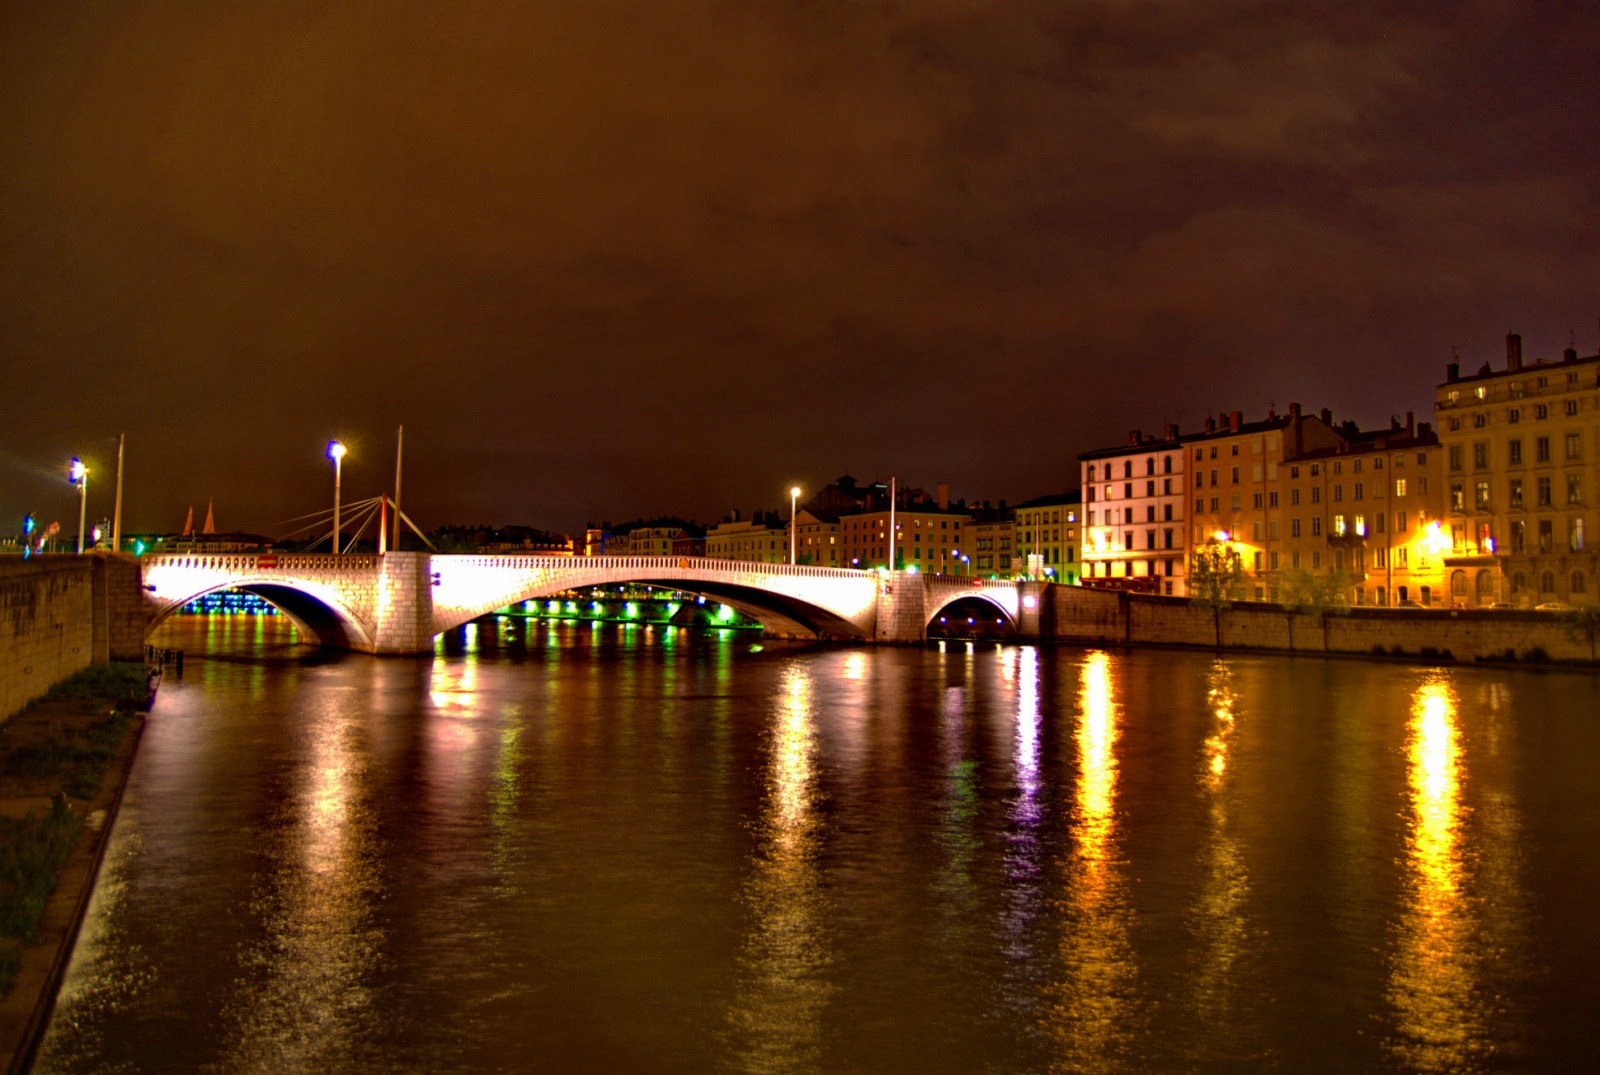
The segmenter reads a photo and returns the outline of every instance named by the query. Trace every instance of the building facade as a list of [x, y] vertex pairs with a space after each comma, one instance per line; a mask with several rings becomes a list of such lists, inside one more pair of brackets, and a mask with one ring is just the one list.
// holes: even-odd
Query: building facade
[[1505, 369], [1496, 371], [1486, 364], [1475, 374], [1462, 376], [1457, 362], [1448, 365], [1446, 381], [1435, 388], [1435, 414], [1444, 455], [1446, 494], [1444, 513], [1451, 603], [1474, 605], [1502, 602], [1521, 608], [1551, 602], [1596, 603], [1600, 567], [1594, 542], [1600, 519], [1595, 502], [1600, 493], [1600, 354], [1582, 358], [1570, 347], [1559, 360], [1523, 361], [1521, 337], [1507, 336]]
[[1080, 534], [1080, 492], [1072, 491], [1032, 499], [1017, 506], [1014, 512], [1014, 552], [1010, 572], [1012, 576], [1044, 579], [1070, 585], [1078, 584], [1082, 569]]

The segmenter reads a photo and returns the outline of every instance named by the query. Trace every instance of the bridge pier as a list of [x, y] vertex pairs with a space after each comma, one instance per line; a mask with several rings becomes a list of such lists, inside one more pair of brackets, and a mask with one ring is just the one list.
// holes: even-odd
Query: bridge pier
[[927, 611], [928, 607], [927, 591], [923, 576], [915, 572], [897, 571], [880, 576], [876, 606], [874, 641], [880, 644], [920, 644], [926, 640]]
[[434, 589], [430, 554], [418, 552], [387, 552], [379, 557], [374, 608], [374, 652], [380, 654], [409, 654], [428, 653], [433, 651]]

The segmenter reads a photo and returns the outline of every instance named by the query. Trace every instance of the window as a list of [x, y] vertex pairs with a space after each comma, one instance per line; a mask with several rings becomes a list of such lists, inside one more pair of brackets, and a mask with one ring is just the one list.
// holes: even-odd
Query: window
[[1167, 474], [1172, 473], [1172, 458], [1169, 454], [1163, 457], [1162, 469], [1162, 473]]
[[1488, 461], [1489, 451], [1487, 442], [1480, 441], [1473, 444], [1474, 469], [1481, 469], [1485, 468], [1489, 465]]
[[1550, 451], [1550, 439], [1546, 436], [1536, 437], [1536, 462], [1549, 462], [1551, 458]]
[[1147, 475], [1153, 475], [1155, 472], [1155, 462], [1154, 457], [1147, 457], [1146, 463], [1147, 467], [1146, 471]]
[[1197, 447], [1194, 453], [1194, 457], [1196, 460], [1200, 460], [1204, 458], [1203, 449]]
[[1353, 499], [1358, 500], [1364, 500], [1364, 482], [1359, 481], [1354, 484], [1353, 495]]
[[1464, 490], [1462, 484], [1458, 483], [1453, 483], [1450, 487], [1450, 495], [1449, 502], [1450, 510], [1456, 512], [1461, 512], [1465, 510], [1464, 505]]
[[1511, 544], [1513, 553], [1525, 553], [1525, 523], [1519, 520], [1511, 523]]
[[1508, 459], [1511, 466], [1521, 465], [1523, 461], [1522, 442], [1520, 438], [1516, 438], [1509, 441], [1508, 450], [1509, 452]]
[[1278, 520], [1268, 520], [1268, 540], [1275, 541], [1280, 537]]
[[1151, 522], [1155, 521], [1155, 505], [1146, 505], [1146, 521]]
[[1353, 529], [1356, 536], [1365, 537], [1367, 533], [1365, 517], [1361, 515], [1355, 515], [1353, 522]]
[[1290, 467], [1290, 479], [1299, 479], [1299, 466], [1295, 465]]
[[1301, 565], [1301, 554], [1299, 550], [1291, 550], [1291, 567], [1298, 569]]
[[1313, 486], [1310, 491], [1310, 499], [1312, 504], [1320, 503], [1321, 497], [1321, 489], [1317, 486]]
[[1320, 569], [1321, 565], [1321, 555], [1320, 550], [1313, 549], [1311, 557], [1313, 570]]
[[1404, 478], [1399, 478], [1395, 480], [1395, 497], [1403, 497], [1407, 495], [1407, 480]]
[[1235, 511], [1240, 510], [1240, 494], [1235, 493], [1230, 495], [1230, 510]]
[[1195, 513], [1198, 514], [1204, 511], [1204, 502], [1203, 498], [1196, 498], [1195, 503]]
[[1313, 463], [1310, 467], [1310, 477], [1316, 477], [1320, 476], [1321, 470], [1320, 464]]
[[1272, 508], [1277, 508], [1279, 505], [1279, 494], [1277, 490], [1272, 490], [1268, 492], [1268, 506]]
[[1548, 408], [1545, 404], [1536, 405], [1535, 412], [1535, 419], [1541, 421], [1548, 419]]
[[1260, 509], [1263, 505], [1263, 496], [1261, 492], [1255, 492], [1253, 495], [1253, 508]]
[[1132, 498], [1133, 496], [1132, 489], [1133, 487], [1131, 483], [1124, 483], [1124, 487], [1123, 494], [1124, 498]]
[[1511, 424], [1516, 424], [1520, 422], [1520, 408], [1511, 408], [1508, 412], [1508, 422]]
[[1299, 517], [1293, 517], [1290, 521], [1290, 530], [1291, 536], [1297, 538], [1301, 536], [1301, 521]]
[[1343, 537], [1347, 535], [1347, 530], [1346, 517], [1342, 514], [1337, 514], [1333, 516], [1332, 527], [1332, 534], [1336, 537]]
[[1375, 532], [1381, 534], [1386, 532], [1386, 516], [1382, 513], [1378, 513], [1375, 517]]
[[1173, 506], [1170, 502], [1163, 505], [1163, 520], [1168, 521], [1172, 520], [1173, 516]]
[[1172, 492], [1172, 480], [1166, 477], [1163, 481], [1163, 490], [1162, 488], [1163, 495], [1170, 495]]
[[1300, 504], [1301, 500], [1301, 490], [1297, 487], [1293, 487], [1290, 492], [1290, 502], [1292, 506], [1296, 506]]
[[1212, 486], [1216, 486], [1218, 483], [1218, 470], [1215, 468], [1211, 468], [1209, 474], [1210, 474], [1209, 481]]
[[1395, 549], [1395, 567], [1403, 569], [1408, 568], [1408, 550], [1403, 546]]
[[1321, 516], [1313, 516], [1310, 521], [1311, 523], [1311, 537], [1320, 536], [1322, 532], [1321, 520]]
[[1211, 497], [1209, 501], [1211, 511], [1216, 513], [1219, 509], [1219, 502], [1217, 497]]
[[1550, 554], [1553, 550], [1553, 521], [1548, 519], [1539, 520], [1538, 529], [1538, 551], [1542, 554]]
[[1584, 519], [1580, 516], [1569, 520], [1569, 549], [1574, 552], [1581, 552], [1584, 548]]
[[1473, 423], [1475, 428], [1483, 428], [1485, 425], [1485, 416], [1481, 412], [1473, 415]]
[[1581, 461], [1581, 434], [1577, 432], [1570, 432], [1565, 435], [1565, 460], [1570, 461]]
[[1571, 505], [1582, 505], [1583, 501], [1582, 490], [1582, 479], [1580, 474], [1568, 474], [1566, 478], [1567, 484], [1567, 495], [1566, 504]]
[[1536, 506], [1541, 507], [1549, 507], [1552, 503], [1551, 479], [1546, 476], [1542, 476], [1537, 479], [1536, 494]]
[[1489, 483], [1486, 481], [1480, 481], [1475, 484], [1475, 506], [1477, 510], [1488, 510], [1490, 502], [1489, 493]]
[[1404, 533], [1407, 528], [1407, 512], [1401, 511], [1396, 513], [1396, 533]]
[[1132, 464], [1131, 460], [1125, 460], [1123, 463], [1123, 477], [1127, 478], [1131, 477], [1132, 471]]
[[1230, 454], [1234, 456], [1239, 456], [1239, 444], [1236, 442], [1230, 446]]
[[1240, 479], [1240, 471], [1239, 467], [1235, 466], [1231, 468], [1231, 482], [1237, 484]]
[[1578, 413], [1578, 400], [1568, 400], [1564, 402], [1564, 414], [1569, 417], [1575, 417]]
[[1458, 471], [1463, 469], [1463, 455], [1462, 446], [1458, 444], [1448, 446], [1448, 466], [1451, 471]]
[[1146, 482], [1146, 496], [1154, 497], [1156, 485], [1154, 481], [1151, 480]]
[[1384, 463], [1384, 457], [1380, 456], [1373, 457], [1373, 470], [1383, 469]]
[[1509, 485], [1509, 506], [1514, 509], [1524, 508], [1523, 479], [1511, 479]]

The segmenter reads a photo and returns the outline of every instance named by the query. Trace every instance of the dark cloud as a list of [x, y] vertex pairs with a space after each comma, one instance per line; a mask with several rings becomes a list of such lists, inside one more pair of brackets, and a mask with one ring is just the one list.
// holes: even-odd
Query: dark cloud
[[1498, 356], [1504, 331], [1521, 329], [1534, 353], [1596, 348], [1600, 114], [1592, 87], [1600, 18], [1589, 4], [1348, 5], [1313, 14], [1301, 5], [1243, 3], [677, 3], [6, 5], [0, 15], [0, 516], [72, 511], [69, 489], [41, 476], [71, 453], [103, 456], [116, 432], [129, 434], [129, 527], [176, 527], [187, 505], [216, 496], [220, 524], [266, 529], [327, 499], [326, 438], [350, 439], [347, 485], [366, 496], [391, 483], [394, 427], [407, 426], [406, 503], [425, 521], [525, 522], [556, 527], [667, 510], [703, 517], [778, 503], [791, 480], [819, 484], [841, 473], [951, 482], [957, 496], [1016, 499], [1073, 485], [1076, 453], [1166, 421], [1296, 400], [1371, 422], [1428, 404], [1454, 344], [1471, 363]]

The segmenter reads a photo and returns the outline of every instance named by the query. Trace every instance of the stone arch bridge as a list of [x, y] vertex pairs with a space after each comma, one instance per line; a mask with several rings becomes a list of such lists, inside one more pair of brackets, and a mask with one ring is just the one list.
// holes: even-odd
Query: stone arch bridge
[[307, 634], [327, 646], [381, 654], [429, 653], [435, 636], [512, 603], [575, 589], [631, 583], [654, 585], [712, 597], [761, 622], [768, 636], [894, 643], [920, 642], [938, 613], [959, 599], [973, 598], [992, 606], [1020, 637], [1038, 637], [1038, 594], [1044, 583], [983, 580], [902, 571], [890, 573], [683, 557], [591, 557], [435, 555], [413, 551], [379, 554], [161, 554], [141, 558], [145, 635], [174, 611], [205, 593], [230, 587], [255, 593], [281, 609]]

